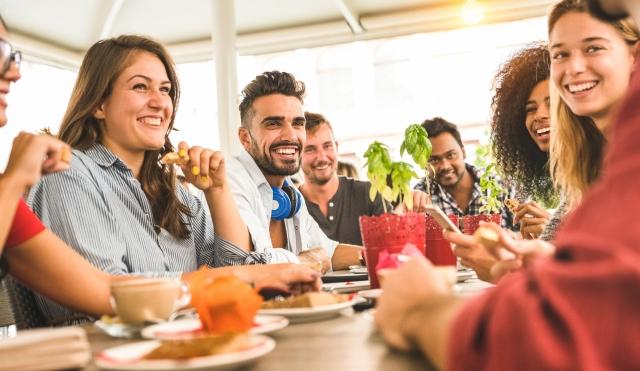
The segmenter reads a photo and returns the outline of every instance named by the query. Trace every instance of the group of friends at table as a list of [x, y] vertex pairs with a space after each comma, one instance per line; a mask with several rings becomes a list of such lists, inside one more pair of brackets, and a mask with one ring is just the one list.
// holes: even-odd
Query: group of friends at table
[[[238, 136], [243, 149], [238, 156], [225, 157], [223, 153], [181, 142], [176, 148], [169, 140], [181, 92], [173, 61], [162, 44], [145, 37], [127, 35], [99, 41], [86, 52], [57, 136], [20, 133], [14, 140], [7, 166], [0, 179], [2, 271], [34, 291], [38, 308], [51, 325], [76, 323], [114, 312], [109, 301], [110, 283], [132, 277], [168, 277], [189, 281], [200, 266], [213, 278], [233, 274], [259, 288], [268, 287], [296, 293], [320, 289], [320, 273], [301, 263], [323, 264], [323, 269], [340, 270], [359, 262], [362, 242], [357, 220], [360, 215], [377, 215], [387, 208], [381, 199], [369, 200], [370, 183], [336, 175], [338, 146], [329, 120], [317, 113], [303, 112], [304, 84], [287, 72], [270, 71], [259, 75], [242, 90]], [[437, 366], [450, 369], [640, 369], [640, 355], [633, 351], [640, 338], [640, 323], [633, 314], [640, 284], [640, 226], [633, 216], [639, 201], [640, 171], [640, 79], [635, 72], [640, 34], [630, 15], [640, 15], [640, 3], [633, 1], [602, 1], [563, 0], [554, 5], [548, 17], [548, 42], [529, 45], [510, 58], [497, 72], [492, 103], [491, 142], [497, 165], [508, 178], [517, 198], [527, 199], [514, 210], [502, 209], [502, 225], [487, 223], [499, 236], [499, 243], [492, 247], [480, 244], [471, 236], [445, 231], [462, 263], [497, 286], [472, 299], [457, 297], [427, 259], [413, 258], [385, 278], [375, 314], [375, 324], [391, 347], [402, 350], [418, 349]], [[482, 170], [465, 163], [466, 152], [457, 126], [440, 117], [423, 122], [434, 149], [429, 161], [434, 177], [419, 182], [413, 193], [415, 212], [431, 202], [448, 213], [459, 216], [477, 213], [482, 204], [479, 180]], [[7, 124], [6, 99], [11, 85], [20, 79], [21, 54], [12, 47], [4, 20], [0, 28], [0, 126]], [[187, 182], [199, 190], [199, 198], [177, 181], [176, 166], [160, 162], [161, 156], [174, 151], [185, 161], [179, 166]], [[297, 189], [290, 179], [301, 167], [305, 182]], [[543, 205], [558, 204], [553, 215]]]

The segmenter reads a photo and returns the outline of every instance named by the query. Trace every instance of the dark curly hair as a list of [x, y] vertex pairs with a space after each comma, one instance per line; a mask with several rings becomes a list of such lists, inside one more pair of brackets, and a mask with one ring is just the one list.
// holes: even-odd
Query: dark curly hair
[[254, 101], [261, 97], [276, 94], [295, 97], [302, 102], [305, 94], [305, 84], [297, 80], [291, 73], [276, 71], [271, 71], [260, 74], [242, 90], [242, 100], [239, 105], [239, 109], [241, 117], [241, 125], [246, 128], [250, 128], [251, 120], [255, 112], [252, 107]]
[[549, 153], [541, 151], [528, 132], [525, 125], [526, 115], [526, 105], [531, 92], [538, 83], [549, 79], [550, 73], [550, 58], [548, 49], [546, 44], [541, 42], [532, 44], [518, 51], [504, 64], [500, 67], [494, 79], [493, 86], [496, 94], [492, 97], [491, 140], [493, 152], [497, 166], [514, 181], [522, 192], [542, 201], [550, 202], [554, 197], [554, 191], [548, 167]]

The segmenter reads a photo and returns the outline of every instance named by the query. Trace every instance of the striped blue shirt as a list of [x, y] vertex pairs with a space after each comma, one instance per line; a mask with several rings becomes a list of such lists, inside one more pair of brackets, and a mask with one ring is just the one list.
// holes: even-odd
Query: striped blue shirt
[[[207, 206], [180, 185], [175, 190], [181, 202], [189, 207], [193, 216], [181, 215], [191, 230], [191, 237], [184, 239], [175, 238], [163, 228], [156, 232], [151, 206], [138, 181], [128, 167], [110, 151], [101, 145], [96, 145], [85, 151], [74, 150], [70, 170], [46, 176], [30, 192], [28, 203], [46, 226], [95, 266], [112, 275], [134, 274], [150, 277], [180, 277], [182, 272], [193, 271], [202, 265], [216, 266], [221, 264], [217, 255], [219, 249], [237, 249], [236, 247], [215, 236], [211, 219], [205, 210]], [[38, 304], [45, 317], [57, 323], [74, 316], [70, 311], [42, 297], [37, 297]]]

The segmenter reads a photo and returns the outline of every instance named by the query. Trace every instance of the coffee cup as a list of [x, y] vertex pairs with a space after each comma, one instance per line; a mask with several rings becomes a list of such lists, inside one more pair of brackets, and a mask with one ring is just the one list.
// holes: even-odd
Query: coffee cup
[[173, 313], [190, 302], [190, 295], [188, 287], [185, 283], [179, 280], [159, 278], [146, 278], [142, 279], [135, 279], [113, 282], [110, 287], [111, 291], [111, 303], [119, 318], [122, 322], [132, 324], [142, 324], [146, 322], [158, 322], [168, 320]]

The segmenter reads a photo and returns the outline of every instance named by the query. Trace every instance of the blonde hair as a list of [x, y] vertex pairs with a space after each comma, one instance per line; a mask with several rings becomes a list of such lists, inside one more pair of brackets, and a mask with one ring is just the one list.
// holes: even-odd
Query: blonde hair
[[[598, 178], [601, 168], [603, 152], [606, 140], [603, 134], [591, 118], [574, 114], [568, 106], [561, 98], [555, 85], [550, 83], [551, 113], [550, 166], [551, 176], [555, 187], [561, 190], [571, 210], [581, 201], [583, 195], [593, 182]], [[563, 0], [554, 6], [548, 18], [548, 29], [549, 35], [558, 20], [564, 15], [571, 12], [588, 13], [586, 2], [582, 0]], [[617, 21], [605, 22], [615, 28], [628, 45], [632, 46], [640, 40], [640, 34], [629, 18]]]

